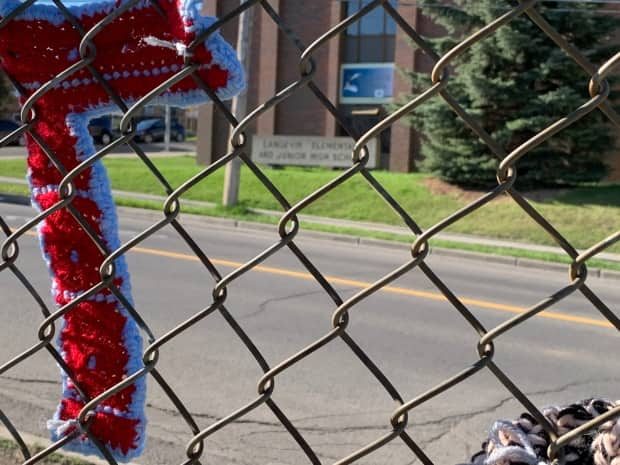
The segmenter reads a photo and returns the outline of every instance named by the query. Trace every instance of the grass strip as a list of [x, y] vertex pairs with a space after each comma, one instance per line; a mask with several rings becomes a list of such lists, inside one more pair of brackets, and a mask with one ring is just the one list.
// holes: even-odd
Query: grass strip
[[[587, 185], [571, 190], [536, 192], [527, 195], [532, 205], [570, 242], [576, 247], [584, 249], [616, 232], [620, 224], [620, 184]], [[438, 182], [425, 174], [373, 171], [370, 175], [425, 229], [439, 222], [484, 194], [450, 188], [445, 191], [428, 186]], [[505, 195], [485, 205], [448, 228], [445, 232], [465, 234], [544, 245], [555, 245], [553, 239], [512, 200]], [[360, 173], [321, 196], [304, 209], [304, 214], [357, 221], [402, 225], [402, 221], [373, 189]], [[341, 171], [324, 168], [287, 167], [283, 169], [263, 167], [263, 172], [291, 204], [295, 204], [342, 174]], [[104, 161], [113, 187], [118, 190], [165, 196], [166, 191], [146, 166], [138, 158], [106, 158]], [[245, 166], [241, 172], [240, 208], [281, 210], [281, 206], [273, 195]], [[151, 159], [173, 189], [178, 187], [203, 170], [190, 155]], [[224, 175], [220, 168], [188, 189], [182, 198], [186, 199], [220, 203]], [[0, 160], [0, 172], [4, 176], [24, 177], [26, 169], [24, 159]], [[615, 244], [607, 252], [620, 253], [620, 244]]]
[[[0, 438], [0, 465], [20, 465], [24, 460], [21, 451], [14, 441]], [[61, 454], [57, 453], [53, 453], [37, 463], [43, 465], [92, 465], [92, 463], [87, 460]], [[44, 447], [36, 444], [28, 445], [32, 456], [44, 450]]]
[[[430, 242], [432, 246], [446, 249], [459, 250], [509, 257], [530, 259], [547, 262], [568, 264], [572, 261], [565, 255], [553, 253], [467, 243], [435, 239]], [[277, 225], [278, 217], [250, 212], [245, 207], [241, 206], [230, 208], [219, 206], [212, 208], [189, 205], [183, 205], [183, 212], [193, 214], [224, 218], [230, 218], [235, 220]], [[304, 222], [303, 228], [308, 230], [346, 235], [405, 243], [411, 243], [415, 237], [385, 232], [375, 231], [358, 228], [344, 227]], [[114, 202], [120, 206], [162, 211], [162, 203], [153, 201], [130, 198], [117, 197]], [[0, 192], [18, 195], [29, 195], [27, 186], [0, 182]], [[620, 263], [595, 258], [588, 261], [590, 267], [616, 271], [620, 271]]]
[[[571, 259], [565, 255], [548, 252], [531, 251], [522, 249], [474, 244], [436, 239], [430, 241], [431, 246], [447, 249], [467, 251], [509, 257], [529, 259], [547, 262], [567, 264], [571, 263]], [[375, 231], [349, 227], [343, 227], [313, 223], [304, 221], [302, 227], [306, 230], [347, 235], [359, 237], [399, 242], [411, 244], [415, 238], [413, 235], [404, 235], [386, 232]], [[211, 216], [222, 218], [230, 218], [241, 221], [245, 221], [276, 225], [278, 221], [277, 217], [249, 212], [242, 207], [229, 208], [221, 207], [209, 208], [184, 205], [181, 210], [186, 213]], [[116, 205], [122, 206], [162, 211], [162, 204], [152, 201], [121, 198], [115, 198]], [[611, 270], [620, 272], [620, 263], [593, 258], [587, 262], [589, 267]]]
[[29, 189], [27, 185], [0, 182], [0, 193], [13, 195], [30, 196]]

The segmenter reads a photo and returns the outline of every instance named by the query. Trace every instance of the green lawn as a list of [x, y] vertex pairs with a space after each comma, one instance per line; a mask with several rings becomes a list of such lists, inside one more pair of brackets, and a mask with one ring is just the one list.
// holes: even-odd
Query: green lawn
[[[5, 465], [18, 465], [24, 462], [24, 458], [18, 446], [14, 441], [0, 438], [0, 464]], [[66, 455], [62, 453], [53, 453], [36, 462], [41, 465], [93, 465], [93, 463], [86, 458], [82, 458], [75, 455]], [[45, 448], [38, 444], [28, 444], [29, 449], [32, 454], [38, 453]]]
[[[586, 248], [620, 229], [620, 185], [611, 185], [582, 187], [532, 204], [562, 233], [578, 248]], [[542, 244], [553, 244], [553, 240], [508, 197], [497, 199], [449, 228], [447, 232], [464, 233]], [[401, 225], [401, 220], [375, 192], [359, 173], [303, 210], [306, 214]], [[454, 194], [432, 194], [423, 182], [427, 175], [417, 173], [403, 174], [376, 171], [373, 175], [423, 228], [428, 228], [468, 203]], [[263, 168], [267, 176], [293, 205], [342, 173], [326, 169], [287, 168], [283, 169]], [[165, 190], [143, 164], [136, 159], [115, 159], [105, 160], [114, 189], [165, 195]], [[233, 213], [241, 213], [245, 207], [281, 210], [276, 200], [249, 170], [244, 168], [241, 177], [240, 206]], [[153, 158], [155, 164], [174, 189], [201, 170], [192, 157]], [[220, 203], [224, 173], [222, 168], [201, 181], [185, 194], [183, 198]], [[22, 177], [26, 174], [23, 160], [0, 160], [0, 174], [4, 176]], [[620, 243], [608, 250], [620, 254]], [[226, 215], [226, 209], [217, 209], [217, 214]], [[0, 185], [0, 190], [7, 192], [6, 187]]]

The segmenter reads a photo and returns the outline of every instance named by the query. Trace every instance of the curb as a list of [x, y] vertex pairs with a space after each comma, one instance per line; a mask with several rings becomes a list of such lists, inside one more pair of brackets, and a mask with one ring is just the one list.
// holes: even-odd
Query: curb
[[[428, 254], [456, 258], [548, 271], [558, 271], [568, 272], [568, 265], [559, 263], [532, 259], [515, 257], [433, 246]], [[182, 213], [183, 222], [199, 227], [205, 227], [205, 217], [211, 226], [217, 226], [225, 228], [233, 228], [250, 231], [263, 231], [272, 232], [277, 228], [274, 224], [237, 220], [228, 218], [207, 216]], [[362, 246], [371, 246], [395, 249], [410, 250], [410, 245], [401, 242], [350, 235], [318, 231], [304, 230], [302, 235], [306, 237], [341, 242]], [[163, 217], [159, 211], [128, 207], [117, 206], [117, 211], [122, 212], [154, 221], [160, 221]], [[588, 267], [589, 276], [605, 279], [620, 280], [620, 271], [611, 270]], [[12, 203], [22, 205], [31, 205], [28, 197], [10, 194], [0, 194], [0, 202]], [[312, 217], [305, 216], [300, 219], [312, 224]], [[116, 195], [129, 194], [124, 192], [116, 192]], [[141, 198], [152, 197], [146, 194]], [[363, 229], [363, 224], [357, 228]]]
[[[497, 255], [463, 250], [444, 248], [433, 246], [429, 252], [430, 256], [436, 255], [504, 265], [548, 271], [568, 273], [569, 269], [567, 264], [516, 257]], [[341, 242], [361, 246], [369, 246], [409, 251], [411, 245], [406, 243], [351, 235], [309, 230], [303, 230], [303, 238], [311, 238]], [[254, 222], [225, 218], [205, 216], [182, 213], [181, 216], [185, 224], [201, 227], [205, 227], [205, 218], [208, 218], [209, 226], [232, 228], [249, 231], [255, 231], [272, 232], [276, 231], [277, 226], [273, 224]], [[116, 210], [130, 213], [134, 216], [139, 215], [146, 219], [153, 220], [161, 220], [162, 216], [155, 211], [118, 206]], [[611, 270], [588, 267], [588, 276], [606, 279], [620, 280], [620, 272]]]
[[25, 206], [31, 205], [30, 199], [27, 197], [12, 194], [0, 193], [0, 203], [9, 203], [21, 205], [27, 205]]

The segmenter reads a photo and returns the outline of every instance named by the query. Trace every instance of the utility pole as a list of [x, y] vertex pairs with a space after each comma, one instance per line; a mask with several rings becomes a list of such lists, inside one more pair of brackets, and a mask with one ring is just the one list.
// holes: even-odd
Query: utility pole
[[[254, 11], [255, 7], [250, 7], [241, 13], [239, 20], [237, 43], [237, 50], [238, 58], [246, 73], [246, 80], [249, 86], [250, 78], [249, 72], [250, 64], [250, 51], [252, 39], [252, 30]], [[240, 174], [241, 162], [239, 158], [235, 157], [226, 165], [223, 196], [222, 202], [224, 206], [235, 206], [238, 202], [240, 179]], [[247, 114], [247, 91], [233, 98], [231, 111], [239, 121]], [[241, 0], [241, 4], [247, 3], [250, 0]]]
[[164, 143], [164, 147], [165, 152], [170, 152], [171, 130], [171, 109], [169, 105], [165, 105], [165, 124]]

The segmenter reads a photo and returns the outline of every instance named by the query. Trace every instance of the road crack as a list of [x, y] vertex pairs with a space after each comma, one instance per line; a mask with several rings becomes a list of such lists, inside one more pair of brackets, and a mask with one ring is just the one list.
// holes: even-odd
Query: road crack
[[[463, 422], [479, 416], [493, 413], [512, 401], [519, 402], [512, 396], [508, 396], [491, 405], [474, 411], [452, 414], [439, 418], [426, 421], [411, 422], [408, 429], [425, 428], [435, 426], [441, 427], [447, 425], [439, 433], [429, 438], [413, 438], [419, 443], [421, 447], [425, 447], [444, 438]], [[385, 424], [373, 424], [346, 426], [297, 426], [297, 424], [308, 420], [324, 418], [342, 418], [354, 416], [349, 413], [310, 417], [303, 417], [290, 420], [300, 433], [324, 435], [337, 433], [342, 434], [370, 431], [386, 432], [390, 430], [388, 411]], [[245, 438], [256, 435], [286, 433], [285, 427], [279, 422], [242, 418], [233, 422], [238, 425], [254, 425], [273, 429], [244, 433]], [[563, 392], [571, 388], [590, 384], [594, 382], [618, 382], [617, 377], [590, 381], [574, 381], [554, 388], [535, 391], [525, 394], [529, 397]], [[189, 412], [193, 417], [206, 419], [217, 422], [225, 418], [213, 414], [201, 412]], [[176, 409], [159, 407], [149, 403], [147, 407], [178, 417], [180, 414]], [[361, 412], [360, 415], [369, 413]]]
[[[464, 421], [469, 420], [478, 416], [495, 412], [511, 401], [519, 402], [515, 397], [510, 396], [500, 400], [495, 404], [476, 411], [450, 415], [439, 419], [412, 424], [416, 426], [439, 426], [445, 423], [451, 423], [450, 426], [435, 436], [418, 441], [421, 447], [425, 447], [440, 440], [447, 435], [453, 432], [455, 427], [459, 426]], [[575, 381], [567, 383], [558, 387], [525, 393], [527, 397], [559, 393], [563, 392], [571, 388], [591, 384], [594, 382], [598, 383], [617, 382], [619, 378], [607, 378], [588, 381]]]
[[[282, 302], [293, 299], [300, 298], [308, 297], [314, 295], [324, 295], [326, 291], [319, 290], [314, 291], [309, 291], [301, 293], [292, 294], [280, 297], [275, 297], [262, 301], [258, 306], [258, 310], [252, 313], [247, 314], [238, 318], [242, 320], [253, 318], [267, 311], [269, 306], [270, 305], [275, 303]], [[340, 289], [334, 289], [339, 293], [345, 292], [351, 289], [348, 288], [344, 288]]]
[[60, 384], [59, 380], [52, 380], [42, 379], [28, 378], [16, 377], [4, 375], [0, 375], [0, 379], [4, 379], [10, 381], [29, 384]]

